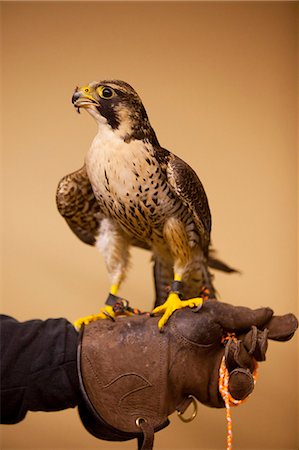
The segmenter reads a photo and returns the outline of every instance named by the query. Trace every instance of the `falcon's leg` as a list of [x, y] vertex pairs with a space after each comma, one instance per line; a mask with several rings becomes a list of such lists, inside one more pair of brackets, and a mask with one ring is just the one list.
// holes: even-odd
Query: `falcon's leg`
[[182, 283], [183, 276], [190, 270], [190, 265], [192, 262], [192, 251], [189, 244], [189, 241], [185, 227], [183, 223], [177, 219], [171, 218], [166, 223], [164, 227], [164, 237], [169, 246], [174, 262], [174, 279], [171, 286], [171, 290], [166, 301], [163, 305], [159, 306], [152, 311], [153, 314], [160, 313], [164, 313], [158, 324], [159, 328], [161, 329], [175, 310], [186, 307], [197, 307], [201, 305], [203, 301], [200, 297], [182, 301], [180, 298], [180, 290]]
[[[106, 265], [111, 281], [111, 285], [109, 293], [110, 296], [117, 296], [118, 291], [121, 284], [125, 277], [126, 270], [129, 265], [129, 256], [130, 258], [129, 249], [130, 245], [120, 228], [110, 219], [104, 218], [101, 223], [99, 234], [96, 245], [104, 257]], [[88, 323], [100, 319], [114, 318], [115, 314], [112, 306], [106, 305], [105, 307], [101, 308], [99, 313], [84, 317], [77, 320], [74, 324], [76, 328], [80, 328], [83, 323], [87, 324]]]
[[120, 286], [125, 277], [126, 270], [129, 265], [129, 259], [130, 255], [129, 250], [130, 246], [128, 238], [124, 235], [122, 231], [111, 219], [106, 218], [102, 220], [99, 236], [96, 245], [104, 257], [106, 265], [111, 281], [110, 294], [117, 295]]

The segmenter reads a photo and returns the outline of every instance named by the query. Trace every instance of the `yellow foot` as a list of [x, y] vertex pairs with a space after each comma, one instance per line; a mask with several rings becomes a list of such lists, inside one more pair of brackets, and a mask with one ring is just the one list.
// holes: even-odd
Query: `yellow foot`
[[87, 324], [91, 322], [96, 321], [100, 319], [108, 319], [106, 318], [114, 319], [115, 315], [114, 311], [112, 306], [106, 306], [102, 308], [101, 308], [99, 313], [98, 314], [94, 314], [80, 318], [73, 323], [74, 327], [78, 330], [80, 330], [80, 329], [83, 324]]
[[171, 292], [168, 297], [164, 304], [157, 307], [152, 311], [152, 314], [164, 313], [161, 319], [158, 321], [158, 326], [160, 330], [166, 323], [169, 318], [173, 313], [175, 311], [182, 308], [187, 307], [195, 307], [201, 305], [203, 302], [202, 298], [195, 298], [187, 300], [182, 301], [179, 297], [177, 293]]

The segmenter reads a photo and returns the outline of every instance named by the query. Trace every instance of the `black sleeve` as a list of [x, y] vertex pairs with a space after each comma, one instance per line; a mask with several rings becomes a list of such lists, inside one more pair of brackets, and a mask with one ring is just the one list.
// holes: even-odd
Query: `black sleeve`
[[9, 316], [0, 315], [1, 357], [1, 418], [0, 423], [7, 424], [13, 424], [23, 420], [28, 410], [35, 411], [55, 411], [77, 406], [79, 388], [78, 377], [76, 363], [77, 343], [78, 335], [72, 324], [65, 319], [32, 320], [21, 323]]

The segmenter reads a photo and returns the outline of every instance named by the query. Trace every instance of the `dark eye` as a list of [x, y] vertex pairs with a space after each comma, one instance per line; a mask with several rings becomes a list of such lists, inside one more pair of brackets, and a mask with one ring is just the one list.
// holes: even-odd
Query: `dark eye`
[[107, 99], [108, 99], [112, 98], [115, 94], [115, 93], [113, 89], [108, 87], [101, 86], [98, 88], [98, 92], [100, 96], [101, 97]]

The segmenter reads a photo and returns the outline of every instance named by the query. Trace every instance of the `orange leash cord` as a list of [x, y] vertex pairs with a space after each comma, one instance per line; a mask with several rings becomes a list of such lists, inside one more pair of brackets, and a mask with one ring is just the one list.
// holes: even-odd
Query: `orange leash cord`
[[[226, 366], [225, 360], [225, 356], [223, 356], [220, 367], [219, 372], [219, 390], [224, 401], [226, 409], [227, 433], [227, 441], [226, 450], [232, 450], [232, 422], [230, 406], [237, 406], [247, 400], [247, 398], [242, 400], [237, 400], [232, 397], [228, 389], [229, 379], [229, 373]], [[253, 374], [254, 384], [256, 383], [257, 373], [257, 361]], [[230, 335], [224, 340], [232, 339], [236, 341], [236, 337], [234, 335]]]

